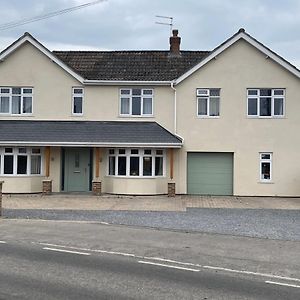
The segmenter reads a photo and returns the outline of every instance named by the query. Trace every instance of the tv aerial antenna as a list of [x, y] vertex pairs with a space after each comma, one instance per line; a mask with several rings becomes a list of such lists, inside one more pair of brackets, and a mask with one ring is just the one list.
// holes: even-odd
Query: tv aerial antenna
[[173, 25], [173, 19], [175, 18], [167, 16], [156, 15], [155, 17], [160, 19], [169, 20], [165, 22], [161, 22], [164, 20], [158, 21], [160, 22], [156, 21], [155, 24], [163, 25], [166, 25], [170, 27], [170, 36], [172, 35]]

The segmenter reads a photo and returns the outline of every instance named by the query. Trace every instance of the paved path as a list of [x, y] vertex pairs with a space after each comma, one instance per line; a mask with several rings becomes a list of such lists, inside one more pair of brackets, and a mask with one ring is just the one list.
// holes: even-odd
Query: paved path
[[8, 209], [41, 209], [72, 210], [113, 210], [122, 211], [126, 210], [139, 211], [186, 211], [187, 208], [232, 208], [255, 209], [277, 209], [300, 210], [300, 198], [287, 198], [265, 197], [224, 197], [194, 196], [177, 196], [173, 198], [165, 196], [121, 196], [105, 195], [98, 197], [90, 195], [70, 194], [55, 194], [48, 196], [43, 196], [39, 194], [27, 195], [3, 195], [3, 208]]

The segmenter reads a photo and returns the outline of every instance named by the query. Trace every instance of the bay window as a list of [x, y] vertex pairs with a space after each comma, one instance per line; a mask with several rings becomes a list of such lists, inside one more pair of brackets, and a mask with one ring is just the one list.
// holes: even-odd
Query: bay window
[[164, 176], [165, 151], [158, 149], [108, 149], [108, 175], [113, 176], [143, 177], [153, 177]]
[[6, 147], [4, 148], [0, 148], [0, 176], [11, 175], [19, 176], [34, 175], [42, 175], [42, 153], [40, 148], [20, 147], [19, 148], [13, 147]]
[[27, 88], [17, 87], [0, 87], [0, 114], [17, 115], [21, 115], [32, 114], [33, 91], [33, 88], [25, 87]]

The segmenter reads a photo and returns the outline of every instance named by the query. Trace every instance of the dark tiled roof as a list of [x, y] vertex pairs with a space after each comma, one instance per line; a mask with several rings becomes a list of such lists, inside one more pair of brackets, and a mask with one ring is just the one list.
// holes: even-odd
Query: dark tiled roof
[[94, 80], [110, 80], [133, 81], [170, 81], [176, 79], [200, 62], [205, 57], [211, 52], [207, 51], [181, 51], [181, 56], [170, 56], [169, 51], [83, 51], [52, 51], [56, 56], [85, 79]]
[[163, 145], [170, 144], [178, 145], [182, 143], [180, 139], [155, 122], [108, 121], [34, 121], [12, 120], [0, 120], [0, 142], [10, 142], [14, 143], [21, 142], [48, 144], [55, 143], [62, 144], [71, 143], [75, 145], [80, 143], [91, 144], [108, 144], [112, 143], [119, 144], [127, 143], [150, 144], [159, 144]]

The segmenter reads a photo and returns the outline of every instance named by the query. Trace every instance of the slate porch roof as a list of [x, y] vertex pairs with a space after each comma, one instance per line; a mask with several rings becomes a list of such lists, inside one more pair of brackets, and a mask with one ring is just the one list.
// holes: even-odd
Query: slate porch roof
[[52, 145], [63, 146], [80, 146], [85, 147], [92, 146], [115, 147], [121, 146], [128, 147], [132, 146], [143, 147], [181, 147], [183, 141], [155, 122], [114, 121], [46, 121], [0, 120], [0, 145], [24, 145], [31, 146], [35, 145], [44, 146]]
[[172, 56], [169, 51], [52, 51], [53, 54], [85, 79], [92, 80], [107, 80], [130, 81], [170, 81], [178, 78], [200, 62], [212, 52], [208, 51], [181, 51], [181, 56]]

